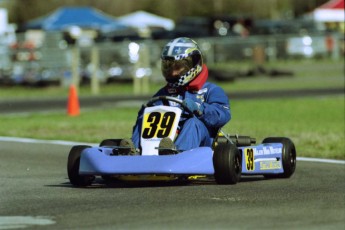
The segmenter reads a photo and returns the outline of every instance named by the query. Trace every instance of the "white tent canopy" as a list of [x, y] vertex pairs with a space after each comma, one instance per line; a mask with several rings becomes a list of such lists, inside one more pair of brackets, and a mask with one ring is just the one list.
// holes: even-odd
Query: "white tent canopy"
[[315, 21], [324, 22], [344, 22], [344, 0], [330, 0], [330, 1], [322, 5], [314, 10], [312, 14]]
[[134, 27], [138, 29], [146, 29], [154, 27], [163, 28], [167, 30], [171, 30], [174, 29], [175, 25], [174, 21], [170, 19], [166, 18], [156, 15], [143, 11], [138, 11], [133, 13], [116, 18], [122, 23], [127, 26]]

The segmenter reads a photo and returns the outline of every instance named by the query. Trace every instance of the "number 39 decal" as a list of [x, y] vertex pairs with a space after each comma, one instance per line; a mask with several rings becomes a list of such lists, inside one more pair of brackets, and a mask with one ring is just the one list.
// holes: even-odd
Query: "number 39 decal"
[[173, 112], [169, 111], [167, 112], [152, 112], [148, 114], [146, 114], [145, 113], [143, 125], [144, 124], [143, 128], [142, 137], [146, 139], [153, 138], [162, 138], [170, 136], [171, 130], [175, 121], [176, 114]]
[[245, 154], [246, 169], [249, 171], [251, 171], [255, 170], [254, 156], [254, 152], [252, 148], [246, 148], [244, 152]]
[[143, 115], [141, 133], [140, 143], [142, 148], [142, 155], [158, 155], [158, 147], [161, 139], [168, 136], [171, 140], [175, 139], [177, 134], [176, 132], [181, 115], [182, 111], [179, 107], [159, 105], [159, 106], [146, 107], [144, 110]]

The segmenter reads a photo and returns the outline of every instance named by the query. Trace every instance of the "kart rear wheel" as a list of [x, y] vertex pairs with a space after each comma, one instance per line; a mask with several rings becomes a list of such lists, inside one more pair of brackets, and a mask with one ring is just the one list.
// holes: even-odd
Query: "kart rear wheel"
[[283, 144], [282, 155], [282, 163], [284, 172], [281, 174], [268, 174], [264, 176], [267, 178], [289, 178], [294, 172], [296, 168], [296, 149], [294, 144], [291, 140], [291, 139], [284, 137], [269, 137], [264, 139], [262, 143], [281, 143]]
[[215, 179], [218, 184], [235, 184], [240, 181], [241, 174], [242, 170], [242, 162], [241, 155], [239, 149], [235, 145], [228, 142], [223, 143], [219, 143], [214, 149], [213, 162], [214, 168], [215, 174], [214, 172]]
[[85, 187], [91, 185], [92, 183], [95, 178], [94, 176], [84, 175], [79, 175], [80, 158], [81, 152], [85, 149], [91, 147], [89, 146], [83, 145], [79, 145], [77, 146], [73, 146], [71, 150], [70, 151], [68, 158], [67, 169], [69, 179], [72, 185], [79, 187]]

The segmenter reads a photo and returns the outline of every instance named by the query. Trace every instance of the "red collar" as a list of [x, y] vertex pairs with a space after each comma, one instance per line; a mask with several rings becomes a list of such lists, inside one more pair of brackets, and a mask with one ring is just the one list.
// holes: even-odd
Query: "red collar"
[[194, 79], [186, 86], [178, 88], [170, 88], [168, 85], [167, 88], [168, 92], [171, 93], [175, 93], [181, 91], [189, 91], [191, 92], [200, 90], [207, 80], [208, 78], [208, 69], [206, 65], [204, 64], [203, 63], [202, 70], [198, 76]]
[[185, 85], [185, 90], [188, 91], [196, 91], [200, 90], [207, 80], [208, 78], [208, 69], [206, 65], [204, 64], [203, 63], [202, 70], [198, 76], [194, 79], [186, 86]]

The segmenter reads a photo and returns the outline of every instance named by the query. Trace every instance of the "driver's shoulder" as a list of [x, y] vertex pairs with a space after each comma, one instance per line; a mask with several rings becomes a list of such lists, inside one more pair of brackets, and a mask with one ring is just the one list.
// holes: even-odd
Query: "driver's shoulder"
[[210, 82], [206, 82], [202, 88], [205, 89], [207, 89], [208, 92], [215, 91], [219, 91], [219, 90], [223, 91], [223, 89], [221, 87], [214, 83]]

